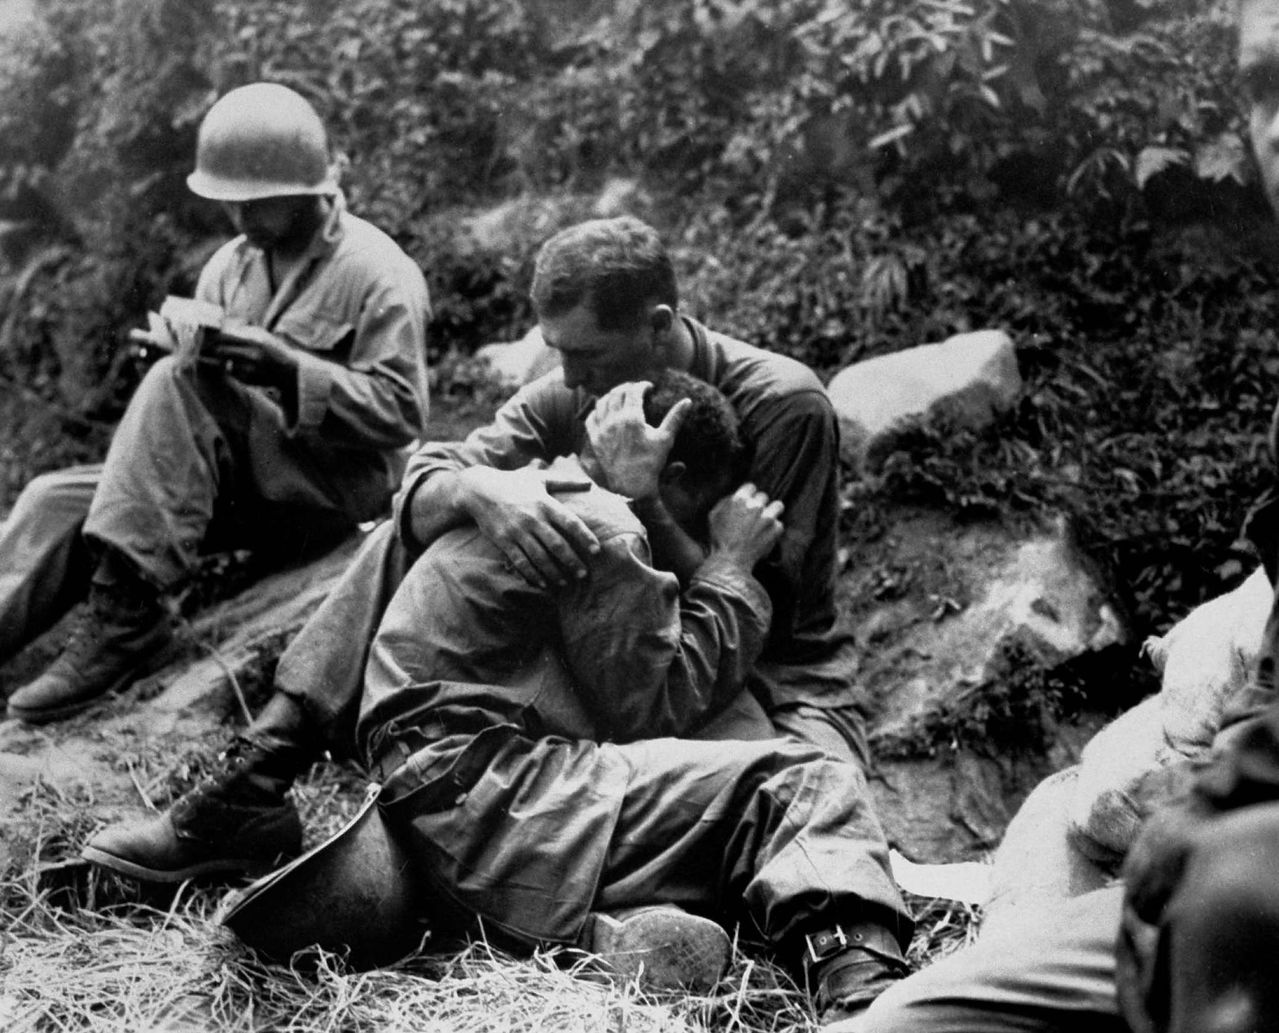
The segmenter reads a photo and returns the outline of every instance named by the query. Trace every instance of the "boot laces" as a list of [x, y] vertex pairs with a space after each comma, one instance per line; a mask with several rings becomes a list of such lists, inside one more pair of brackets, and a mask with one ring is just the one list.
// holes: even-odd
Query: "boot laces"
[[71, 628], [58, 659], [64, 664], [78, 670], [84, 667], [101, 645], [106, 635], [106, 623], [103, 615], [95, 606], [87, 606], [74, 620]]
[[252, 766], [253, 752], [261, 750], [261, 746], [246, 736], [236, 735], [229, 745], [216, 756], [213, 769], [203, 777], [187, 796], [193, 800], [221, 794], [230, 786], [243, 777]]

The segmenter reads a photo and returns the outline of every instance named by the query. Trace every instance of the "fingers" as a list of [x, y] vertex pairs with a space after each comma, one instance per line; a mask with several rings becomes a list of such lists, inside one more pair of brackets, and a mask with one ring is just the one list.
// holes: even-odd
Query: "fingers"
[[685, 398], [676, 403], [668, 412], [662, 421], [659, 427], [660, 432], [673, 438], [677, 433], [693, 404], [692, 399]]
[[644, 425], [643, 400], [652, 383], [646, 381], [621, 383], [596, 400], [591, 412], [587, 419], [588, 430], [592, 428], [597, 429], [604, 424], [627, 420], [634, 420]]
[[642, 413], [643, 400], [647, 392], [652, 386], [651, 381], [634, 381], [619, 384], [597, 399], [592, 413], [602, 416], [614, 414], [638, 407]]
[[[550, 584], [563, 584], [586, 575], [588, 558], [600, 549], [598, 539], [577, 515], [547, 492], [548, 478], [542, 471], [486, 472], [486, 478], [472, 478], [472, 488], [479, 487], [478, 504], [468, 507], [483, 533], [502, 551], [509, 567], [530, 583], [540, 587]], [[562, 478], [573, 489], [579, 488], [578, 482]]]
[[741, 485], [734, 494], [733, 498], [749, 507], [758, 508], [761, 512], [773, 517], [779, 517], [784, 508], [784, 504], [779, 500], [770, 500], [767, 494], [750, 482]]
[[522, 529], [522, 533], [509, 535], [501, 545], [509, 566], [531, 584], [541, 587], [551, 584], [563, 586], [571, 580], [585, 577], [587, 573], [585, 558], [598, 549], [598, 540], [576, 516], [566, 511], [558, 519], [552, 515], [550, 524], [533, 523]]
[[550, 526], [545, 528], [539, 538], [544, 551], [553, 558], [556, 573], [562, 579], [565, 574], [575, 577], [584, 577], [587, 571], [586, 563], [590, 556], [599, 551], [599, 542], [596, 536], [578, 516], [552, 499], [549, 509]]

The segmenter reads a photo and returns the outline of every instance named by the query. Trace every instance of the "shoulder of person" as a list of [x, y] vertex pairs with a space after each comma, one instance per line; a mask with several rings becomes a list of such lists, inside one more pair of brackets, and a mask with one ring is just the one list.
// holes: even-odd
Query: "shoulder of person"
[[726, 381], [728, 388], [751, 386], [763, 393], [778, 396], [812, 393], [824, 396], [825, 390], [817, 374], [805, 364], [791, 357], [750, 344], [708, 328], [706, 334], [710, 347], [719, 352], [718, 358], [722, 367], [722, 379]]
[[513, 404], [538, 412], [547, 423], [576, 419], [579, 410], [584, 404], [580, 394], [564, 385], [561, 367], [556, 367], [519, 387], [505, 404]]
[[237, 262], [249, 247], [247, 239], [242, 233], [226, 241], [216, 248], [205, 262], [203, 269], [204, 275], [218, 275], [230, 268]]
[[387, 233], [362, 218], [345, 210], [341, 215], [342, 237], [335, 250], [335, 260], [347, 265], [368, 267], [370, 271], [384, 273], [394, 269], [418, 279], [422, 279], [422, 269]]
[[601, 542], [624, 536], [645, 536], [643, 524], [633, 510], [628, 499], [598, 485], [591, 485], [587, 491], [553, 492], [555, 498], [577, 515], [585, 523]]

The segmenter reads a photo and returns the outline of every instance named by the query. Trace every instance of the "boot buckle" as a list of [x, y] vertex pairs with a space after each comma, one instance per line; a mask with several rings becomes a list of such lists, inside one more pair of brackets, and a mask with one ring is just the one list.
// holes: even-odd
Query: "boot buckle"
[[855, 934], [851, 939], [841, 926], [835, 925], [833, 927], [805, 935], [805, 949], [808, 959], [815, 965], [861, 940], [862, 936]]

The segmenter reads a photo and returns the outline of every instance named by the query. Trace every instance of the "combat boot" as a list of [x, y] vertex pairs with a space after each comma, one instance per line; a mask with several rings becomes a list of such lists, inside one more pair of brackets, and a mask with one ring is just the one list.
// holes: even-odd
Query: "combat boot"
[[593, 955], [596, 962], [614, 976], [628, 980], [637, 978], [649, 989], [681, 988], [697, 992], [709, 992], [724, 975], [731, 957], [731, 941], [722, 926], [710, 919], [690, 913], [674, 905], [652, 905], [590, 915], [582, 940], [583, 947]]
[[297, 774], [315, 758], [301, 746], [265, 736], [247, 735], [237, 737], [219, 757], [217, 769], [164, 813], [103, 829], [86, 844], [81, 853], [83, 859], [142, 881], [168, 883], [206, 875], [259, 875], [296, 856], [301, 850], [302, 829], [298, 813], [287, 794]]
[[13, 693], [7, 701], [7, 716], [35, 725], [62, 720], [89, 708], [102, 696], [120, 690], [153, 670], [173, 655], [175, 641], [168, 611], [158, 591], [136, 578], [107, 585], [93, 583], [86, 606], [75, 617], [70, 635], [60, 654], [42, 675]]
[[860, 1014], [884, 991], [908, 974], [909, 969], [897, 940], [890, 930], [872, 921], [853, 924], [835, 924], [805, 936], [802, 943], [799, 969], [802, 979], [823, 1028], [841, 1029], [844, 1022]]

